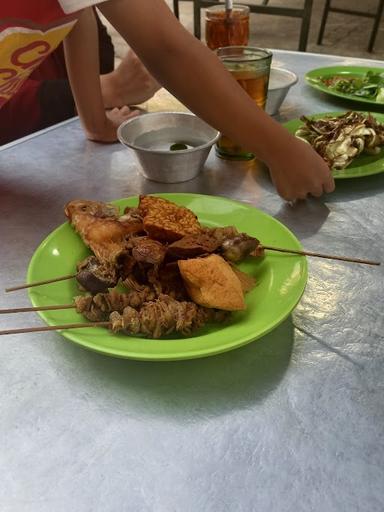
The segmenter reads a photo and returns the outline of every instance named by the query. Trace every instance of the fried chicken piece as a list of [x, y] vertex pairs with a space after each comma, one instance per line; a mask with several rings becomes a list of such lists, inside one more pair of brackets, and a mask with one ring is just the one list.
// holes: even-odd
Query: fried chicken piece
[[199, 233], [201, 228], [196, 215], [189, 209], [175, 204], [165, 199], [153, 196], [140, 195], [139, 209], [143, 217], [143, 221], [144, 229], [150, 238], [164, 242], [173, 242], [181, 238], [186, 235]]
[[141, 223], [142, 225], [142, 216], [140, 211], [139, 208], [133, 207], [128, 207], [125, 207], [123, 216], [119, 218], [122, 222], [123, 219], [124, 221], [128, 220], [132, 222]]
[[110, 205], [105, 203], [81, 200], [76, 200], [69, 203], [65, 206], [65, 213], [74, 228], [79, 234], [84, 242], [93, 252], [100, 262], [106, 262], [115, 264], [117, 259], [126, 249], [126, 241], [131, 235], [142, 231], [143, 229], [141, 222], [129, 220], [122, 220], [118, 217], [119, 211], [114, 205]]
[[119, 215], [119, 208], [116, 206], [109, 203], [99, 202], [79, 199], [77, 200], [73, 200], [69, 202], [65, 205], [65, 214], [72, 223], [72, 217], [75, 215], [80, 213], [92, 215], [94, 217], [106, 218], [110, 218], [117, 219]]
[[138, 310], [128, 306], [124, 310], [122, 315], [117, 312], [112, 312], [109, 318], [111, 323], [111, 328], [113, 332], [118, 332], [122, 330], [130, 334], [142, 334], [148, 337], [157, 338], [175, 332], [179, 332], [184, 335], [188, 335], [192, 332], [200, 328], [208, 322], [222, 322], [228, 317], [228, 313], [223, 311], [218, 311], [201, 307], [192, 302], [182, 301], [177, 301], [166, 295], [161, 295], [158, 299], [146, 303]]

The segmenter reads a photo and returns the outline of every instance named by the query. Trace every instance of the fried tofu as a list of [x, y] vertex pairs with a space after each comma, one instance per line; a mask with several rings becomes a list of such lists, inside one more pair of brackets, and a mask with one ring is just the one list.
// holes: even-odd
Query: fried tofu
[[139, 202], [139, 209], [143, 217], [143, 223], [144, 229], [150, 238], [164, 242], [173, 242], [180, 239], [186, 235], [196, 234], [201, 232], [201, 227], [196, 215], [192, 211], [185, 207], [177, 205], [165, 199], [159, 197], [147, 195], [141, 195]]
[[240, 280], [232, 269], [231, 265], [220, 256], [212, 253], [209, 257], [184, 260], [179, 260], [178, 264], [184, 283], [189, 295], [194, 302], [205, 307], [225, 310], [230, 311], [243, 310], [246, 308], [242, 286]]
[[240, 282], [242, 289], [244, 293], [247, 293], [253, 289], [256, 285], [256, 279], [248, 274], [238, 269], [238, 268], [231, 264], [231, 268], [238, 278]]

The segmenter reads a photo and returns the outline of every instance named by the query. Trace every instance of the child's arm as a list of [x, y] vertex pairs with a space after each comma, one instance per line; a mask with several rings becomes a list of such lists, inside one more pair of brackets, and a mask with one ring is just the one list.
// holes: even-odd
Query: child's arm
[[128, 107], [113, 110], [107, 113], [105, 112], [100, 83], [97, 26], [95, 16], [90, 7], [82, 12], [75, 26], [64, 41], [64, 46], [67, 70], [77, 110], [86, 134], [89, 139], [104, 142], [112, 142], [116, 140], [116, 129], [119, 124], [137, 113], [131, 112]]
[[253, 153], [268, 165], [272, 179], [281, 196], [288, 200], [303, 198], [308, 194], [319, 196], [334, 189], [334, 182], [329, 169], [321, 157], [307, 144], [298, 140], [257, 106], [224, 68], [212, 51], [191, 35], [176, 19], [163, 0], [114, 0], [98, 5], [101, 11], [135, 51], [157, 80], [194, 112], [235, 141]]

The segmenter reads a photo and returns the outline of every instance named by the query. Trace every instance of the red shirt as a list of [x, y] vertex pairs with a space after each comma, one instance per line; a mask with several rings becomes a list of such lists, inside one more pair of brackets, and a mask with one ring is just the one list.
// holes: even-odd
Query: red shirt
[[[76, 21], [79, 9], [98, 2], [94, 0], [12, 0], [15, 4], [0, 8], [0, 15], [5, 17], [0, 19], [0, 145], [7, 143], [75, 115], [74, 104], [67, 77], [62, 44], [54, 48], [64, 38]], [[113, 70], [113, 47], [109, 37], [97, 16], [99, 33], [100, 63], [104, 73]]]
[[59, 3], [55, 0], [13, 0], [4, 2], [0, 9], [0, 108], [13, 96], [28, 77], [61, 42], [71, 30], [77, 19], [76, 13], [66, 14]]

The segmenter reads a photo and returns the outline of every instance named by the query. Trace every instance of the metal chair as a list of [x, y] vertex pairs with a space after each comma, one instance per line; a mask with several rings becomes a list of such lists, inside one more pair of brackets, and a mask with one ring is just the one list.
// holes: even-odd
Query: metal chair
[[[281, 7], [268, 5], [269, 0], [262, 0], [261, 5], [250, 4], [246, 2], [237, 2], [248, 5], [252, 13], [276, 15], [299, 18], [302, 18], [298, 49], [300, 51], [305, 51], [307, 44], [309, 32], [312, 9], [313, 0], [303, 0], [303, 8]], [[208, 7], [222, 2], [207, 0], [189, 0], [194, 2], [193, 10], [194, 12], [194, 34], [197, 38], [201, 39], [201, 8]], [[173, 7], [175, 15], [179, 18], [179, 0], [173, 0]]]
[[317, 44], [321, 45], [323, 38], [326, 24], [329, 12], [333, 12], [354, 15], [361, 16], [369, 18], [374, 18], [374, 22], [368, 46], [368, 51], [372, 53], [375, 42], [376, 37], [384, 7], [384, 0], [379, 0], [377, 9], [375, 13], [369, 13], [361, 11], [350, 9], [344, 9], [331, 6], [331, 0], [326, 0], [322, 18], [321, 23], [320, 29], [318, 37]]

